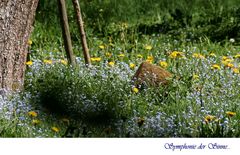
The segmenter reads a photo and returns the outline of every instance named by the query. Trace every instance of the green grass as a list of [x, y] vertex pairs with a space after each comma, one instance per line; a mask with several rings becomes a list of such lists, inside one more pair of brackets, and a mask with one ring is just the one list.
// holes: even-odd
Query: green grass
[[[239, 27], [238, 8], [232, 7], [239, 1], [218, 1], [210, 0], [206, 2], [201, 0], [188, 2], [183, 0], [169, 2], [153, 0], [149, 1], [134, 1], [123, 0], [118, 3], [114, 0], [98, 1], [81, 1], [91, 57], [96, 58], [91, 68], [85, 68], [79, 36], [74, 20], [74, 16], [69, 3], [69, 16], [74, 53], [77, 57], [77, 67], [73, 68], [65, 64], [66, 58], [64, 51], [56, 9], [51, 11], [54, 1], [49, 2], [42, 0], [38, 9], [35, 28], [31, 37], [33, 43], [30, 47], [31, 52], [30, 59], [34, 64], [28, 66], [25, 79], [25, 90], [14, 94], [0, 95], [0, 137], [7, 137], [239, 137], [240, 131], [239, 119], [240, 115], [239, 105], [240, 95], [238, 82], [240, 77], [239, 70], [240, 61], [239, 56], [239, 34], [235, 29]], [[166, 87], [151, 87], [141, 90], [137, 93], [133, 91], [132, 78], [139, 65], [147, 60], [159, 66], [161, 61], [167, 62], [166, 69], [179, 78], [171, 78], [171, 83]], [[182, 57], [172, 58], [173, 51], [182, 52]], [[36, 117], [28, 114], [32, 111], [37, 112]], [[59, 131], [51, 129], [55, 126]], [[232, 37], [236, 42], [229, 41]], [[150, 45], [152, 49], [145, 49]], [[115, 63], [112, 67], [109, 62]]]
[[[17, 113], [14, 117], [15, 124], [7, 125], [9, 123], [5, 118], [3, 122], [5, 128], [2, 132], [2, 136], [31, 137], [59, 137], [69, 135], [66, 131], [70, 128], [74, 129], [70, 136], [81, 137], [173, 137], [238, 137], [240, 132], [238, 123], [239, 115], [239, 90], [238, 88], [239, 74], [233, 72], [233, 68], [225, 67], [221, 53], [225, 53], [224, 56], [228, 56], [231, 64], [238, 69], [239, 59], [234, 57], [238, 52], [236, 47], [229, 43], [224, 46], [214, 44], [207, 40], [197, 44], [185, 42], [172, 41], [170, 44], [168, 39], [155, 36], [144, 36], [134, 52], [124, 52], [124, 57], [118, 57], [124, 47], [120, 44], [115, 44], [112, 49], [106, 42], [104, 50], [97, 47], [103, 43], [94, 46], [96, 51], [95, 56], [101, 57], [101, 62], [93, 62], [93, 68], [85, 68], [83, 60], [79, 60], [77, 68], [72, 68], [61, 63], [58, 52], [52, 52], [52, 64], [46, 64], [40, 59], [32, 59], [33, 65], [29, 66], [26, 76], [25, 87], [25, 92], [21, 96], [27, 96], [20, 100], [25, 103], [23, 107], [32, 107], [24, 112]], [[142, 61], [146, 60], [149, 55], [154, 57], [153, 63], [159, 66], [159, 61], [166, 61], [168, 65], [166, 69], [175, 75], [180, 77], [180, 79], [172, 79], [172, 83], [168, 87], [150, 88], [145, 89], [135, 94], [132, 90], [131, 79], [138, 66]], [[37, 111], [39, 115], [36, 117], [42, 122], [33, 126], [32, 122], [32, 118], [27, 115], [28, 111]], [[170, 55], [175, 50], [183, 52], [184, 58], [171, 58]], [[19, 128], [14, 127], [20, 122], [19, 117], [26, 117], [23, 121], [25, 125]], [[60, 132], [55, 134], [50, 128], [54, 126], [61, 128]], [[66, 118], [70, 121], [70, 125], [62, 123], [62, 118]], [[221, 69], [212, 69], [212, 64], [218, 64]], [[231, 117], [226, 114], [229, 111], [237, 113]], [[211, 120], [205, 121], [208, 115], [215, 116]], [[146, 44], [154, 47], [150, 50], [145, 49]], [[193, 57], [200, 54], [205, 57], [204, 59]], [[109, 60], [115, 62], [114, 67], [108, 64]], [[135, 68], [130, 68], [130, 62], [136, 64]], [[111, 57], [104, 55], [109, 51], [112, 55]], [[15, 97], [10, 100], [4, 101], [10, 104]], [[143, 58], [137, 56], [140, 52]], [[16, 105], [15, 109], [20, 108]], [[211, 54], [215, 53], [216, 57]]]

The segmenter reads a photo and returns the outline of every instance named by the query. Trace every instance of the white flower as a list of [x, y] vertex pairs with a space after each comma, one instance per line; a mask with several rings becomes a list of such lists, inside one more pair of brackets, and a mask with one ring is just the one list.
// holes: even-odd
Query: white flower
[[234, 38], [230, 38], [229, 42], [230, 41], [232, 43], [236, 42], [235, 41], [235, 39]]

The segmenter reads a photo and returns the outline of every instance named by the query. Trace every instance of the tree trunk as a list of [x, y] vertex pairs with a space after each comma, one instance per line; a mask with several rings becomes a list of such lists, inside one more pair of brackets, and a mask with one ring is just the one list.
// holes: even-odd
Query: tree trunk
[[38, 0], [0, 0], [0, 89], [12, 90], [21, 89], [23, 85], [24, 79], [24, 75], [26, 66], [25, 64], [27, 56], [27, 51], [28, 45], [27, 43], [32, 29], [32, 25], [34, 20], [36, 8], [37, 8]]

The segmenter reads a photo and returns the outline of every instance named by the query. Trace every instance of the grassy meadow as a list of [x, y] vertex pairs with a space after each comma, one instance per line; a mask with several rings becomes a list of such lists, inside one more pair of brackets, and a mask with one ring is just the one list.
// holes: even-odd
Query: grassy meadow
[[[81, 0], [81, 6], [92, 63], [92, 67], [85, 67], [81, 44], [71, 1], [67, 1], [70, 28], [74, 53], [76, 57], [77, 65], [74, 69], [67, 61], [60, 26], [56, 0], [50, 1], [40, 0], [33, 32], [29, 41], [29, 49], [30, 55], [26, 64], [25, 86], [23, 91], [19, 91], [8, 95], [0, 95], [0, 137], [240, 137], [240, 92], [239, 88], [240, 74], [240, 11], [239, 0], [120, 0]], [[167, 87], [149, 87], [140, 90], [132, 84], [132, 78], [140, 64], [145, 61], [157, 65], [169, 71], [174, 75]]]

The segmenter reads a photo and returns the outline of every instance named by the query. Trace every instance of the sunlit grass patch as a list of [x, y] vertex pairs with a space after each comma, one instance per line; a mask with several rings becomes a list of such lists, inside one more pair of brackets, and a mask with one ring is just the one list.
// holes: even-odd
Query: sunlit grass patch
[[[45, 57], [41, 60], [52, 60], [53, 63], [44, 64], [42, 61], [36, 61], [29, 67], [26, 82], [26, 87], [35, 97], [34, 102], [41, 103], [52, 111], [68, 117], [76, 119], [74, 132], [81, 132], [77, 136], [105, 136], [138, 137], [142, 136], [147, 137], [216, 137], [238, 136], [239, 130], [235, 129], [237, 124], [235, 115], [227, 114], [226, 111], [239, 113], [236, 106], [239, 99], [238, 81], [239, 79], [239, 63], [237, 58], [232, 59], [234, 54], [225, 57], [214, 51], [224, 50], [218, 46], [209, 50], [203, 45], [196, 44], [194, 45], [181, 46], [177, 49], [173, 46], [160, 46], [164, 40], [156, 40], [152, 37], [156, 44], [150, 46], [155, 47], [148, 50], [144, 48], [147, 43], [143, 42], [138, 51], [123, 51], [123, 45], [115, 43], [114, 48], [110, 48], [104, 42], [104, 48], [100, 48], [98, 41], [92, 58], [93, 64], [92, 68], [86, 68], [83, 64], [83, 59], [78, 57], [78, 67], [74, 69], [65, 65], [61, 65], [58, 54], [51, 59]], [[137, 88], [132, 85], [131, 81], [133, 76], [139, 65], [142, 61], [147, 61], [166, 69], [174, 75], [168, 87], [147, 88]], [[34, 126], [46, 128], [50, 136], [63, 136], [69, 125], [72, 125], [72, 120], [67, 123], [61, 122], [68, 126], [62, 127], [61, 125], [59, 133], [51, 131], [51, 127], [59, 125], [57, 124], [51, 124], [44, 126], [44, 122], [40, 117], [41, 123], [36, 122]]]

